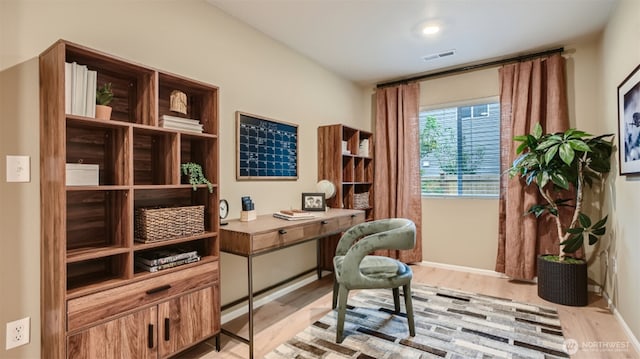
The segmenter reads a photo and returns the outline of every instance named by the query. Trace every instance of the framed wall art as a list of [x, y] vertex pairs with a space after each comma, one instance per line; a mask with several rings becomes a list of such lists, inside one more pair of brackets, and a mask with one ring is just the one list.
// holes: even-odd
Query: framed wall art
[[618, 148], [620, 167], [620, 175], [633, 175], [640, 174], [640, 64], [623, 81], [618, 87], [618, 116], [619, 126], [618, 130], [619, 144]]
[[237, 135], [236, 141], [237, 145], [237, 167], [236, 176], [237, 180], [297, 180], [298, 176], [298, 125], [278, 121], [264, 117], [236, 111]]

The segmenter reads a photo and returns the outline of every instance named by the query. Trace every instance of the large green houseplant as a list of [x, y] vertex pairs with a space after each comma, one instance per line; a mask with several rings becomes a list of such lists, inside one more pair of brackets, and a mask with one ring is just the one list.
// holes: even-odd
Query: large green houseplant
[[[538, 273], [539, 295], [544, 298], [561, 304], [576, 305], [586, 305], [587, 274], [585, 258], [576, 258], [575, 253], [582, 247], [586, 238], [591, 246], [595, 244], [606, 231], [607, 216], [594, 221], [585, 212], [588, 206], [584, 200], [584, 191], [603, 181], [604, 177], [610, 170], [613, 147], [613, 134], [608, 134], [595, 137], [585, 132], [573, 129], [562, 132], [544, 134], [540, 124], [536, 124], [533, 133], [514, 137], [514, 141], [521, 142], [516, 152], [517, 156], [509, 170], [510, 177], [521, 177], [527, 185], [536, 186], [543, 201], [530, 207], [526, 213], [539, 217], [546, 214], [553, 216], [558, 238], [559, 256], [547, 255], [538, 258]], [[555, 278], [545, 278], [548, 262], [560, 263], [559, 269], [576, 270], [568, 264], [581, 264], [582, 268], [577, 275], [582, 288], [574, 289], [580, 293], [580, 299], [564, 298], [565, 292], [571, 292], [570, 280]], [[540, 292], [545, 289], [549, 289], [551, 294]], [[557, 272], [549, 274], [556, 277]]]

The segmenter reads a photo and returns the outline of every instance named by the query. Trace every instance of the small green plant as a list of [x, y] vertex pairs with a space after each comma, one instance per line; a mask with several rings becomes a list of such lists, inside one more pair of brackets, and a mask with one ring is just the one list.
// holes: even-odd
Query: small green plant
[[99, 87], [96, 91], [96, 104], [105, 106], [109, 104], [113, 99], [112, 84], [110, 83], [106, 83], [101, 87]]
[[181, 169], [183, 174], [189, 177], [189, 182], [192, 186], [194, 191], [197, 190], [197, 184], [206, 184], [210, 193], [214, 192], [213, 191], [213, 184], [203, 175], [202, 167], [198, 164], [191, 162], [181, 164]]

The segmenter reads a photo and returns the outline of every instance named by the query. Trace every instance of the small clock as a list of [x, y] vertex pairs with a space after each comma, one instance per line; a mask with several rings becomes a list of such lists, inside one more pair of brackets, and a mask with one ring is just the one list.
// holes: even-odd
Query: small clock
[[220, 221], [221, 219], [220, 225], [225, 225], [228, 223], [226, 222], [222, 222], [222, 220], [226, 218], [228, 216], [229, 212], [229, 205], [227, 200], [223, 199], [221, 199], [219, 203], [219, 213]]

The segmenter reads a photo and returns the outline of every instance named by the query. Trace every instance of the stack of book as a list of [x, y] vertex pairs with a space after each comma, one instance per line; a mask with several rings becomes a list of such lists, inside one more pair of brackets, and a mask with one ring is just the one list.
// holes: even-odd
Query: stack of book
[[136, 253], [135, 257], [135, 265], [139, 268], [149, 272], [154, 272], [182, 265], [199, 261], [201, 258], [196, 250], [180, 248], [171, 248], [167, 249], [160, 249], [151, 251]]
[[293, 209], [295, 210], [282, 210], [273, 214], [274, 217], [287, 220], [299, 220], [310, 219], [316, 217], [312, 213], [304, 211]]
[[164, 128], [176, 130], [181, 131], [197, 133], [203, 133], [203, 125], [197, 120], [167, 115], [162, 115], [160, 122], [160, 126]]
[[96, 96], [97, 82], [97, 72], [92, 70], [88, 70], [87, 66], [74, 63], [65, 63], [65, 110], [67, 114], [91, 117], [95, 117]]

